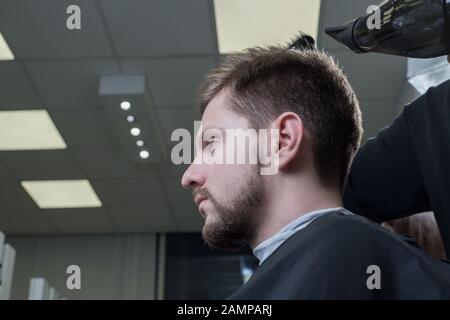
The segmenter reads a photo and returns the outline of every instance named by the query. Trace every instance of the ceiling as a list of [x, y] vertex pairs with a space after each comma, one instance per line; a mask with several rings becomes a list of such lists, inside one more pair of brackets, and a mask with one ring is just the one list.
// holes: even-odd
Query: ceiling
[[[167, 150], [171, 150], [170, 133], [177, 128], [193, 129], [193, 121], [200, 119], [195, 110], [195, 90], [204, 75], [220, 61], [215, 26], [213, 2], [209, 0], [39, 0], [0, 0], [0, 30], [16, 57], [14, 61], [0, 61], [0, 110], [46, 109], [67, 144], [68, 149], [45, 151], [0, 151], [0, 230], [8, 234], [114, 233], [129, 232], [180, 232], [200, 230], [202, 221], [192, 202], [191, 192], [181, 189], [180, 179], [185, 167], [168, 163], [137, 166], [129, 161], [107, 117], [98, 95], [98, 82], [101, 75], [145, 74], [151, 100], [162, 128]], [[318, 43], [337, 58], [354, 87], [360, 100], [367, 137], [373, 135], [377, 130], [391, 121], [397, 110], [397, 98], [405, 77], [406, 59], [372, 54], [358, 55], [350, 52], [323, 34], [324, 26], [341, 23], [362, 14], [373, 1], [361, 0], [322, 0]], [[20, 185], [21, 180], [55, 180], [60, 179], [88, 179], [104, 205], [100, 208], [78, 209], [39, 209]], [[71, 3], [82, 7], [82, 31], [70, 31], [65, 27], [66, 9]]]

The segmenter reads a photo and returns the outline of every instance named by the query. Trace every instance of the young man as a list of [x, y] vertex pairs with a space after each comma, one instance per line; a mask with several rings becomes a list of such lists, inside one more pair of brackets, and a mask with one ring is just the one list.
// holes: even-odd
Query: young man
[[[204, 240], [213, 248], [232, 250], [249, 245], [261, 263], [248, 282], [230, 298], [237, 299], [375, 299], [450, 298], [450, 266], [431, 257], [400, 236], [394, 235], [375, 224], [342, 208], [342, 194], [351, 163], [361, 140], [361, 117], [358, 102], [352, 89], [339, 68], [329, 56], [316, 50], [290, 50], [280, 47], [252, 48], [229, 56], [225, 62], [210, 73], [201, 87], [199, 103], [202, 116], [202, 129], [199, 136], [199, 147], [195, 160], [182, 177], [182, 186], [192, 189], [195, 202], [205, 220], [202, 232]], [[249, 129], [277, 131], [277, 137], [268, 139], [270, 145], [276, 144], [276, 149], [270, 149], [271, 161], [277, 164], [277, 173], [261, 175], [263, 154], [258, 153], [258, 163], [226, 163], [211, 161], [231, 152], [242, 152], [226, 132], [238, 132], [236, 136]], [[255, 151], [255, 146], [249, 145], [248, 151]]]

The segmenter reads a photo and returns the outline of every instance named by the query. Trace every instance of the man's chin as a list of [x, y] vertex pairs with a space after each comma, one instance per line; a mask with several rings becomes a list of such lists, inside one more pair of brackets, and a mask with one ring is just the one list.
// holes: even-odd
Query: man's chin
[[206, 216], [202, 229], [202, 238], [211, 249], [225, 249], [227, 248], [223, 248], [223, 238], [219, 235], [222, 233], [218, 230], [220, 230], [220, 226], [214, 224], [218, 222], [213, 221], [213, 220], [210, 214], [206, 214]]
[[218, 221], [214, 221], [214, 218], [209, 214], [208, 214], [202, 229], [202, 237], [206, 244], [212, 249], [231, 251], [236, 251], [242, 249], [246, 245], [241, 241], [239, 241], [239, 237], [235, 237], [235, 234], [230, 234], [222, 227]]
[[204, 213], [204, 221], [202, 229], [202, 234], [203, 238], [208, 237], [209, 237], [210, 234], [214, 233], [213, 229], [218, 227], [216, 226], [214, 226], [214, 220], [211, 214]]

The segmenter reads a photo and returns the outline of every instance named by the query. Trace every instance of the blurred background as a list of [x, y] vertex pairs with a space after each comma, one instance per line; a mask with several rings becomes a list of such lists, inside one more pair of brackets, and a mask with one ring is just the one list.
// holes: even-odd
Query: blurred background
[[[337, 59], [354, 87], [361, 104], [366, 139], [391, 122], [404, 105], [418, 95], [407, 82], [407, 58], [373, 54], [356, 55], [324, 34], [324, 27], [339, 24], [365, 14], [369, 5], [378, 4], [372, 0], [119, 0], [0, 0], [0, 230], [16, 252], [10, 299], [29, 299], [31, 292], [31, 278], [41, 278], [64, 299], [179, 299], [224, 298], [243, 284], [257, 264], [249, 251], [226, 253], [209, 250], [200, 237], [202, 220], [192, 201], [192, 194], [181, 187], [180, 180], [186, 166], [173, 164], [170, 160], [171, 149], [178, 142], [170, 140], [173, 130], [184, 127], [193, 134], [194, 120], [200, 120], [195, 103], [195, 89], [208, 71], [220, 62], [227, 53], [257, 45], [284, 44], [301, 30], [315, 37], [319, 48], [323, 48]], [[81, 271], [81, 289], [69, 290], [66, 285], [68, 265], [78, 265]], [[69, 29], [68, 25], [76, 11], [66, 12], [70, 5], [78, 5], [81, 29]]]

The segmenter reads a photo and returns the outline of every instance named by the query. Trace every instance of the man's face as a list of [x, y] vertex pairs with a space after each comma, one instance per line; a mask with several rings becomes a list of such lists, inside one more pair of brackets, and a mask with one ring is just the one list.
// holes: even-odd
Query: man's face
[[[186, 171], [182, 178], [182, 185], [186, 188], [192, 188], [193, 196], [200, 213], [205, 220], [202, 232], [203, 238], [209, 246], [213, 248], [233, 250], [238, 249], [248, 244], [255, 236], [258, 220], [258, 212], [264, 199], [264, 190], [263, 181], [259, 171], [259, 165], [247, 163], [243, 164], [231, 163], [227, 161], [213, 163], [212, 159], [220, 152], [225, 160], [228, 148], [236, 153], [243, 152], [252, 152], [256, 146], [252, 146], [248, 149], [242, 150], [231, 139], [227, 139], [226, 129], [249, 129], [249, 124], [247, 119], [235, 113], [228, 107], [230, 103], [223, 90], [208, 105], [203, 115], [201, 128], [197, 140], [197, 152], [195, 161]], [[229, 147], [234, 144], [234, 149]]]

